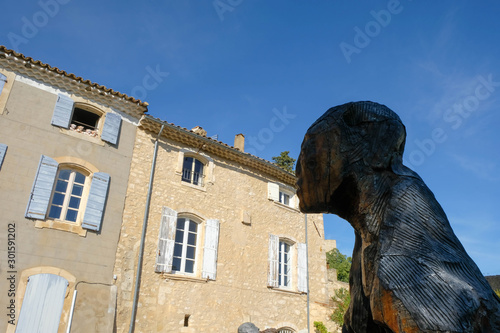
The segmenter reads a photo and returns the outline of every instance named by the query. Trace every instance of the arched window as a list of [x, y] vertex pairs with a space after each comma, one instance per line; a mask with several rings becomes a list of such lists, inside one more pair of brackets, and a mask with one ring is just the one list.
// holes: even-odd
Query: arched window
[[204, 163], [197, 159], [193, 157], [189, 156], [184, 156], [184, 159], [182, 171], [182, 181], [193, 184], [193, 185], [202, 186], [204, 185]]
[[180, 217], [177, 219], [176, 228], [175, 241], [172, 267], [172, 271], [186, 273], [195, 273], [197, 248], [199, 227], [197, 222], [190, 218], [184, 217]]
[[62, 220], [70, 222], [76, 222], [81, 220], [82, 205], [82, 200], [84, 196], [88, 191], [88, 174], [82, 170], [78, 170], [73, 168], [66, 168], [62, 167], [58, 172], [53, 192], [48, 217], [54, 219]]
[[284, 328], [280, 328], [276, 331], [279, 333], [292, 333], [296, 332], [292, 329], [288, 327], [282, 327]]

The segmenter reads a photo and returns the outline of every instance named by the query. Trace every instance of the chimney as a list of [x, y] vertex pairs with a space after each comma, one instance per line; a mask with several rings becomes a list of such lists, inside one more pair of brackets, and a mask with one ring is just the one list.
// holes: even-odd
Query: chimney
[[244, 146], [245, 138], [243, 134], [237, 134], [236, 136], [235, 134], [234, 147], [235, 148], [243, 152], [244, 152]]
[[202, 136], [206, 137], [207, 133], [206, 130], [205, 130], [201, 127], [199, 126], [195, 126], [197, 127], [194, 127], [191, 131]]

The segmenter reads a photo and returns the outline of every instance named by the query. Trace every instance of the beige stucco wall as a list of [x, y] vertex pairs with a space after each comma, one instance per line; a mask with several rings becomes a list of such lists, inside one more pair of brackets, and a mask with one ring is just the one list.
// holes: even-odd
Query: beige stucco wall
[[[298, 242], [305, 242], [304, 214], [269, 200], [267, 196], [267, 183], [272, 180], [257, 171], [213, 155], [209, 156], [214, 162], [213, 177], [214, 181], [201, 190], [181, 182], [181, 176], [175, 173], [180, 150], [188, 147], [163, 137], [160, 141], [148, 222], [136, 323], [136, 332], [236, 332], [239, 325], [247, 321], [253, 322], [261, 329], [272, 327], [277, 328], [288, 326], [298, 332], [307, 328], [307, 295], [298, 293], [275, 290], [267, 288], [269, 233], [286, 237]], [[162, 206], [174, 209], [180, 213], [189, 211], [207, 219], [220, 219], [220, 231], [218, 253], [217, 280], [208, 282], [199, 278], [179, 280], [177, 275], [159, 274], [154, 271]], [[133, 157], [121, 235], [119, 241], [115, 271], [118, 289], [117, 318], [117, 332], [127, 332], [130, 320], [136, 269], [153, 149], [154, 137], [139, 129]], [[310, 281], [311, 327], [314, 320], [325, 321], [329, 310], [325, 307], [328, 302], [327, 292], [323, 221], [321, 215], [308, 215]], [[241, 211], [247, 211], [251, 216], [251, 226], [241, 223]], [[295, 268], [292, 290], [296, 290], [297, 273]], [[190, 315], [188, 327], [183, 327], [185, 315]]]
[[[15, 265], [17, 290], [25, 281], [20, 281], [22, 272], [35, 267], [45, 266], [63, 269], [75, 277], [76, 282], [85, 281], [94, 283], [113, 284], [113, 268], [120, 229], [136, 127], [133, 123], [123, 121], [119, 143], [116, 147], [102, 142], [96, 143], [77, 135], [72, 135], [57, 127], [51, 126], [51, 120], [57, 95], [50, 91], [53, 87], [42, 84], [38, 87], [14, 79], [17, 75], [0, 68], [1, 73], [8, 73], [8, 89], [3, 91], [0, 97], [0, 142], [9, 145], [0, 173], [0, 211], [4, 229], [0, 231], [0, 290], [2, 294], [1, 300], [9, 301], [5, 296], [8, 289], [5, 272], [9, 270], [6, 265], [7, 253], [7, 223], [14, 223], [16, 230], [16, 261]], [[85, 161], [100, 171], [110, 173], [111, 179], [102, 226], [100, 233], [88, 231], [85, 238], [76, 233], [52, 229], [34, 227], [37, 222], [25, 218], [25, 212], [40, 158], [42, 154], [58, 159]], [[84, 99], [78, 96], [72, 95], [73, 100], [90, 103], [105, 112], [110, 112], [109, 108]], [[86, 313], [95, 314], [102, 312], [97, 302], [89, 305]], [[86, 288], [80, 292], [81, 297], [92, 298], [95, 294], [91, 288]], [[0, 327], [7, 327], [6, 316], [2, 315], [0, 319]], [[65, 331], [67, 316], [63, 316], [60, 331]], [[72, 298], [74, 290], [69, 290], [66, 297]], [[16, 310], [18, 319], [20, 305], [18, 301]], [[16, 299], [22, 296], [17, 291]], [[38, 222], [39, 227], [45, 222]], [[108, 294], [111, 287], [107, 286]], [[7, 305], [2, 301], [1, 306]]]

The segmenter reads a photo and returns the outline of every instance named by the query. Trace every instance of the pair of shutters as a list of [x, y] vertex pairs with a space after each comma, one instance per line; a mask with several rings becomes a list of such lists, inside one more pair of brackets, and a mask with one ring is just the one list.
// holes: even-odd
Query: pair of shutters
[[[71, 120], [73, 115], [74, 105], [74, 101], [70, 98], [59, 93], [56, 103], [53, 114], [52, 121], [51, 120], [52, 125], [65, 128], [69, 128]], [[118, 141], [120, 130], [122, 120], [120, 115], [112, 113], [107, 113], [105, 121], [101, 133], [101, 139], [105, 141], [115, 145]]]
[[37, 274], [29, 277], [18, 321], [16, 327], [16, 333], [57, 333], [64, 302], [68, 281], [64, 278], [60, 276], [52, 274]]
[[[279, 287], [279, 236], [270, 234], [269, 237], [269, 243], [268, 260], [269, 264], [268, 277], [268, 286], [276, 288]], [[297, 243], [297, 274], [298, 278], [297, 287], [298, 291], [301, 292], [307, 293], [307, 272], [306, 243]]]
[[0, 143], [0, 171], [3, 163], [3, 162], [7, 149], [7, 145], [3, 144]]
[[[48, 209], [53, 187], [55, 182], [58, 168], [58, 162], [48, 156], [42, 155], [38, 168], [31, 192], [30, 198], [25, 215], [28, 218], [44, 220]], [[110, 178], [109, 174], [101, 172], [93, 173], [91, 185], [83, 219], [82, 227], [94, 231], [99, 231], [101, 226], [103, 213], [106, 201]]]
[[[155, 270], [157, 272], [161, 272], [168, 273], [172, 272], [173, 252], [174, 252], [176, 225], [178, 215], [176, 211], [167, 207], [163, 207], [159, 236]], [[208, 219], [205, 223], [205, 238], [203, 255], [202, 278], [206, 279], [215, 280], [216, 278], [219, 235], [220, 225], [219, 220], [213, 219]]]

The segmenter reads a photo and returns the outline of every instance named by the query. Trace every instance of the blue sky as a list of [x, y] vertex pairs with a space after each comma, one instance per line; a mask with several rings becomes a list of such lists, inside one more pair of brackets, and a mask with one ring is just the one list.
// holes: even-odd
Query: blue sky
[[[303, 136], [309, 126], [330, 107], [350, 101], [370, 100], [385, 104], [399, 114], [408, 129], [405, 163], [420, 174], [442, 205], [458, 237], [485, 275], [500, 275], [500, 214], [498, 206], [500, 195], [500, 40], [500, 3], [496, 1], [413, 1], [409, 0], [355, 1], [301, 1], [227, 0], [205, 1], [91, 1], [61, 0], [19, 1], [3, 3], [0, 43], [26, 55], [100, 84], [149, 102], [151, 115], [187, 128], [201, 126], [224, 142], [232, 144], [236, 133], [245, 133], [246, 150], [268, 160], [287, 149], [294, 158], [298, 156]], [[347, 222], [330, 215], [325, 215], [326, 238], [335, 239], [341, 252], [351, 255], [355, 235]]]

